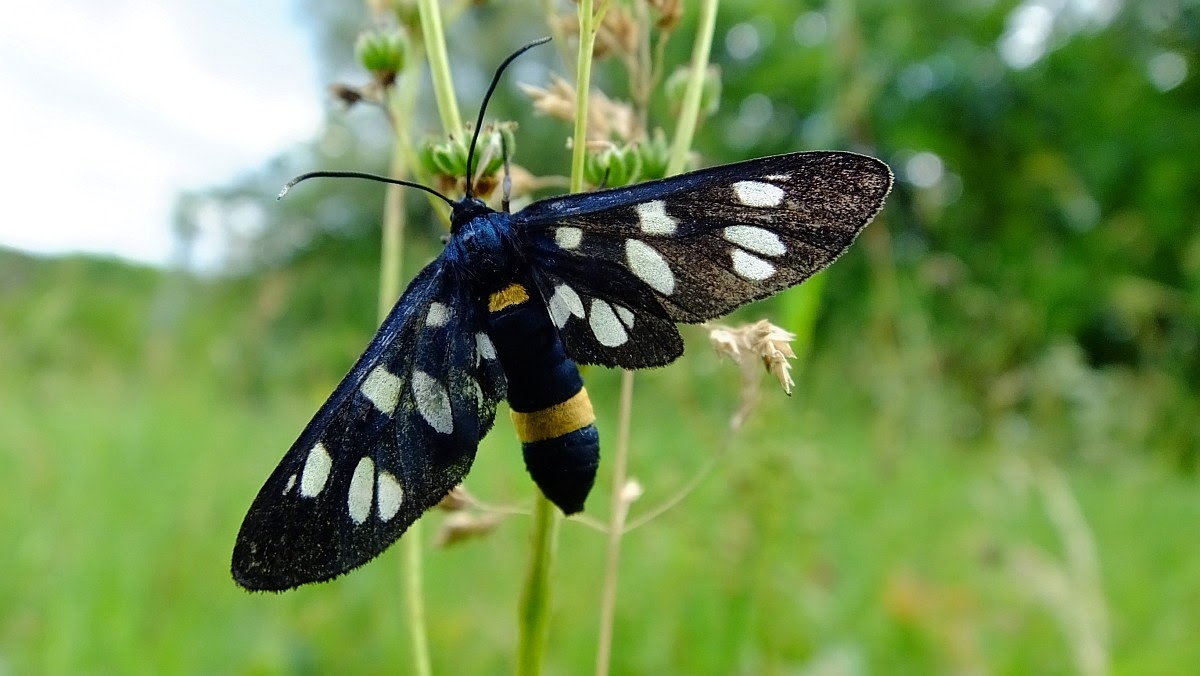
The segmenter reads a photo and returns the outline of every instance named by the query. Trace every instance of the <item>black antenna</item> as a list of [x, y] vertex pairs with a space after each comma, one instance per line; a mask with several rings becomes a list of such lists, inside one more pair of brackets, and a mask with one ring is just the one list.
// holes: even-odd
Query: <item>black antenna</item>
[[438, 197], [452, 207], [456, 206], [454, 201], [437, 191], [421, 184], [379, 175], [364, 172], [350, 171], [314, 171], [299, 175], [288, 182], [278, 194], [277, 199], [282, 199], [292, 187], [301, 182], [313, 178], [356, 178], [416, 188]]
[[477, 140], [481, 130], [487, 105], [505, 68], [520, 55], [534, 47], [550, 42], [551, 37], [545, 37], [534, 41], [522, 47], [506, 58], [497, 69], [482, 102], [468, 151], [465, 195], [469, 198], [473, 196], [472, 187], [473, 165], [473, 158]]

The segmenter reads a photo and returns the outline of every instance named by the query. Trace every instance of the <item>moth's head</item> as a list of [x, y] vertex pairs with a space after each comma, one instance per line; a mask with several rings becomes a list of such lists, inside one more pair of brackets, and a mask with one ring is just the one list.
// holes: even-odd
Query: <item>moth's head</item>
[[466, 195], [461, 199], [452, 203], [451, 224], [451, 234], [455, 235], [459, 233], [464, 225], [476, 218], [495, 211], [489, 207], [479, 198], [472, 195]]

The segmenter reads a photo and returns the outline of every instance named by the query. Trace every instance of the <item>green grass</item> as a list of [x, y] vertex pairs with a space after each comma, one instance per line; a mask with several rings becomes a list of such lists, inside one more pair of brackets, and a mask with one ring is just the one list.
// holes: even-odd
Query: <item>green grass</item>
[[[398, 547], [342, 580], [281, 595], [243, 593], [230, 580], [227, 561], [239, 522], [254, 493], [338, 376], [303, 387], [303, 378], [247, 375], [249, 357], [228, 357], [254, 295], [192, 289], [205, 315], [155, 332], [154, 311], [174, 283], [151, 273], [113, 265], [17, 261], [23, 274], [5, 274], [0, 317], [14, 330], [0, 336], [0, 549], [0, 673], [367, 673], [403, 670], [410, 662], [402, 612]], [[1052, 521], [1037, 485], [1039, 457], [1054, 457], [1064, 431], [1033, 426], [1010, 434], [964, 435], [952, 414], [963, 402], [938, 378], [911, 379], [917, 369], [906, 362], [878, 365], [867, 380], [847, 364], [847, 352], [824, 348], [815, 357], [792, 399], [773, 392], [706, 482], [681, 506], [629, 535], [624, 545], [614, 651], [615, 673], [796, 673], [814, 664], [848, 673], [1073, 673], [1072, 647], [1044, 594], [1020, 563], [1041, 551], [1039, 575], [1078, 577], [1066, 559], [1063, 530]], [[1181, 673], [1200, 662], [1200, 570], [1194, 547], [1200, 502], [1197, 480], [1173, 473], [1151, 453], [1131, 449], [1104, 464], [1059, 460], [1098, 552], [1103, 610], [1112, 632], [1102, 641], [1116, 673]], [[528, 518], [514, 517], [488, 538], [427, 555], [429, 626], [435, 672], [510, 673], [516, 638], [516, 604], [525, 564]], [[638, 376], [631, 472], [647, 489], [632, 517], [683, 485], [721, 438], [737, 392], [735, 367], [721, 364], [692, 330], [688, 355], [677, 365]], [[604, 538], [589, 528], [567, 522], [560, 543], [548, 672], [587, 672], [594, 656]], [[532, 494], [511, 429], [502, 418], [482, 447], [468, 486], [491, 503], [529, 504]], [[614, 430], [618, 374], [594, 368], [588, 375], [604, 435]], [[1088, 618], [1085, 589], [1067, 596], [1066, 610]], [[589, 513], [604, 515], [609, 490], [601, 484], [590, 499]], [[106, 298], [117, 317], [87, 307], [91, 298]], [[345, 337], [347, 353], [366, 342], [365, 335]], [[904, 400], [880, 405], [881, 392], [901, 392]], [[281, 344], [273, 360], [286, 362], [292, 346]]]

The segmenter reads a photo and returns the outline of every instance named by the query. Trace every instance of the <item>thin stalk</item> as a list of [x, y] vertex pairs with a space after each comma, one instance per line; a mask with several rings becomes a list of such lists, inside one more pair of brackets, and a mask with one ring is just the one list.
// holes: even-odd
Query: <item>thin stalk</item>
[[597, 8], [593, 9], [593, 0], [580, 0], [578, 13], [579, 21], [579, 49], [577, 59], [575, 102], [575, 125], [573, 139], [570, 192], [576, 193], [583, 189], [583, 171], [586, 152], [588, 111], [593, 49], [597, 31], [607, 7], [607, 0], [602, 0]]
[[[516, 673], [523, 676], [533, 676], [541, 673], [549, 637], [550, 583], [557, 544], [558, 516], [552, 503], [539, 491], [535, 499], [530, 561], [519, 609], [519, 637]], [[583, 185], [583, 171], [592, 52], [600, 16], [594, 13], [592, 0], [579, 0], [579, 48], [577, 62], [575, 127], [570, 192], [580, 192]], [[601, 0], [600, 15], [604, 10], [607, 0]]]
[[705, 0], [701, 5], [697, 36], [693, 48], [689, 77], [686, 87], [682, 105], [679, 124], [676, 129], [666, 170], [668, 176], [681, 172], [685, 166], [698, 124], [701, 98], [709, 61], [717, 11], [719, 4], [718, 0]]
[[611, 492], [610, 513], [604, 582], [602, 590], [600, 623], [595, 672], [598, 676], [609, 674], [614, 627], [621, 545], [630, 504], [630, 500], [626, 493], [628, 453], [631, 428], [634, 376], [632, 371], [625, 371], [622, 376], [619, 410], [618, 436], [615, 450]]
[[423, 558], [422, 553], [423, 527], [416, 521], [406, 532], [403, 547], [404, 585], [407, 602], [406, 607], [410, 638], [413, 654], [412, 673], [418, 676], [428, 676], [432, 673], [430, 652], [426, 627], [426, 618], [423, 591]]
[[[423, 591], [422, 542], [422, 529], [419, 521], [411, 526], [403, 539], [403, 585], [405, 592], [407, 623], [413, 655], [412, 673], [421, 676], [428, 676], [432, 673], [426, 626]], [[379, 304], [380, 322], [385, 317], [400, 294], [402, 274], [402, 259], [405, 225], [404, 215], [405, 191], [401, 186], [390, 185], [386, 188], [383, 221]], [[401, 81], [404, 94], [395, 91], [386, 103], [392, 121], [410, 120], [413, 98], [411, 94], [416, 82], [415, 73], [410, 72]], [[395, 124], [396, 139], [391, 159], [390, 176], [403, 179], [410, 167], [408, 147], [402, 125]]]
[[[444, 31], [437, 0], [417, 0], [425, 52], [429, 62], [437, 106], [444, 129], [448, 134], [460, 133], [462, 125], [456, 102], [446, 49]], [[409, 631], [413, 650], [413, 673], [419, 676], [428, 676], [432, 673], [423, 594], [423, 529], [419, 520], [410, 527], [404, 539], [404, 573]], [[400, 167], [417, 165], [411, 161], [413, 155], [411, 141], [402, 121], [411, 119], [417, 78], [407, 77], [405, 90], [409, 95], [388, 104], [399, 103], [398, 108], [390, 108], [396, 134], [396, 150], [393, 154], [393, 171]], [[402, 223], [403, 200], [399, 186], [389, 186], [385, 215], [384, 256], [395, 256], [394, 284], [385, 299], [381, 298], [381, 312], [386, 312], [385, 306], [399, 297], [399, 248], [402, 243], [403, 229], [388, 235], [387, 224], [393, 218]], [[397, 249], [393, 255], [388, 253], [392, 245]], [[385, 287], [381, 280], [381, 293]]]
[[534, 508], [530, 547], [532, 555], [520, 602], [520, 634], [517, 655], [516, 673], [520, 676], [533, 676], [541, 673], [549, 637], [549, 619], [551, 600], [550, 584], [557, 542], [559, 521], [555, 506], [539, 492]]
[[[402, 544], [403, 552], [402, 575], [408, 628], [413, 654], [412, 673], [418, 676], [429, 676], [432, 672], [426, 627], [423, 595], [422, 540], [420, 522], [410, 527]], [[387, 185], [383, 213], [378, 305], [378, 315], [381, 323], [401, 293], [402, 268], [405, 226], [405, 190], [399, 185]], [[390, 164], [389, 175], [395, 178], [405, 178], [414, 165], [412, 148], [402, 121], [410, 119], [415, 100], [415, 90], [418, 81], [415, 61], [406, 70], [396, 86], [389, 88], [385, 95], [384, 108], [395, 136]]]
[[[624, 494], [632, 414], [633, 374], [627, 371], [623, 376], [618, 435], [615, 451], [611, 509], [606, 563], [605, 582], [602, 592], [601, 612], [595, 674], [605, 676], [610, 670], [613, 629], [622, 538], [626, 532], [625, 521], [628, 515], [629, 498]], [[698, 32], [692, 56], [691, 69], [680, 117], [668, 162], [666, 175], [671, 176], [683, 170], [698, 123], [701, 97], [715, 25], [718, 0], [706, 0], [702, 6]]]
[[418, 8], [425, 50], [429, 61], [437, 106], [444, 131], [449, 134], [461, 133], [462, 125], [453, 88], [438, 0], [418, 0]]
[[655, 507], [650, 509], [624, 525], [624, 533], [628, 533], [656, 519], [682, 502], [712, 473], [720, 459], [724, 457], [752, 412], [757, 408], [758, 397], [743, 394], [739, 407], [730, 418], [725, 435], [720, 445], [706, 460], [690, 479], [674, 494]]

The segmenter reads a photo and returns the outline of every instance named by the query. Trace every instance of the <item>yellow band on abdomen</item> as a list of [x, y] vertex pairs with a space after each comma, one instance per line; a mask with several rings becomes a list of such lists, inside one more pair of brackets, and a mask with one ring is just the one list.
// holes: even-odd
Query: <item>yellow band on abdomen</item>
[[563, 402], [538, 411], [526, 413], [511, 411], [511, 417], [520, 442], [533, 442], [557, 438], [593, 423], [595, 418], [593, 409], [585, 388], [581, 388], [575, 395]]

